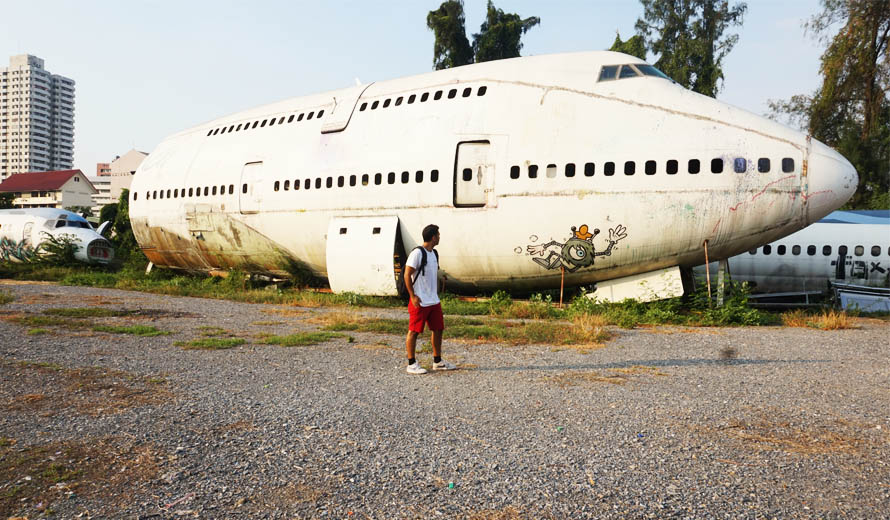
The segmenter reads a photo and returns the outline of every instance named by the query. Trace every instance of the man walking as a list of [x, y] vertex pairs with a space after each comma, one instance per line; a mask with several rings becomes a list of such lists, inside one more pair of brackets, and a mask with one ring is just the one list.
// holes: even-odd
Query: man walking
[[424, 325], [428, 324], [431, 331], [433, 350], [433, 370], [454, 370], [456, 366], [441, 359], [441, 346], [444, 323], [440, 301], [437, 292], [438, 270], [438, 253], [434, 248], [439, 244], [440, 236], [438, 226], [431, 224], [422, 230], [423, 245], [414, 249], [408, 257], [404, 278], [409, 297], [409, 330], [406, 340], [406, 352], [408, 360], [407, 373], [412, 374], [424, 374], [428, 371], [421, 367], [415, 358], [417, 336], [424, 331]]

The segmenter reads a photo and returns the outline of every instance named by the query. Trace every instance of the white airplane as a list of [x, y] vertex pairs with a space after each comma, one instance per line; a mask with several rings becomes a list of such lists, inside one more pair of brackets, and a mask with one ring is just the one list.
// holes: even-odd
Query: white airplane
[[[115, 252], [109, 241], [93, 228], [86, 219], [75, 213], [66, 210], [50, 208], [0, 209], [0, 261], [27, 262], [39, 255], [42, 247], [49, 237], [59, 238], [64, 237], [70, 238], [77, 247], [75, 258], [83, 262], [107, 264], [112, 261]], [[100, 230], [104, 229], [104, 223]]]
[[[755, 293], [771, 299], [795, 299], [817, 297], [828, 292], [828, 282], [850, 284], [867, 287], [890, 287], [890, 211], [837, 211], [802, 230], [728, 259], [732, 280], [752, 282]], [[717, 263], [710, 263], [712, 281], [716, 273]]]
[[524, 291], [597, 283], [597, 296], [606, 299], [669, 297], [682, 290], [680, 272], [705, 263], [705, 246], [711, 259], [729, 257], [799, 230], [840, 206], [854, 193], [859, 177], [848, 161], [827, 146], [778, 123], [687, 90], [641, 59], [614, 52], [584, 52], [519, 58], [481, 63], [282, 101], [220, 118], [167, 137], [141, 165], [131, 186], [130, 215], [135, 235], [147, 257], [156, 265], [198, 271], [234, 268], [283, 277], [294, 263], [328, 279], [332, 290], [371, 294], [397, 294], [406, 253], [421, 243], [420, 230], [429, 223], [440, 225], [442, 266], [449, 290], [468, 292], [500, 288]]

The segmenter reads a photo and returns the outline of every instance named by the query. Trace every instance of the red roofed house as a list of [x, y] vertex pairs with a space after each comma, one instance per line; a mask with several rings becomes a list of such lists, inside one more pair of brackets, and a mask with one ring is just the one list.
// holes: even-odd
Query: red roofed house
[[99, 192], [79, 169], [59, 171], [32, 172], [15, 174], [8, 177], [0, 184], [0, 192], [10, 192], [15, 193], [14, 206], [20, 208], [46, 207], [62, 209], [77, 206], [89, 207], [93, 205], [92, 195]]

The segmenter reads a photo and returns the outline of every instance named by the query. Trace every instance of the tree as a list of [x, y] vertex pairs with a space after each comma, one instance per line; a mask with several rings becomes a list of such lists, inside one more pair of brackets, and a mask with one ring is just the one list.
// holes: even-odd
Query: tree
[[540, 24], [540, 17], [531, 17], [522, 20], [517, 13], [506, 13], [495, 7], [491, 0], [488, 1], [486, 21], [481, 25], [479, 34], [474, 34], [472, 47], [466, 35], [463, 0], [446, 0], [435, 10], [428, 13], [427, 26], [434, 34], [434, 69], [439, 70], [468, 64], [520, 56], [522, 35], [534, 26]]
[[13, 202], [15, 198], [15, 194], [11, 192], [7, 192], [5, 193], [0, 193], [0, 209], [9, 209], [14, 208]]
[[480, 33], [473, 35], [473, 49], [476, 63], [515, 57], [519, 57], [522, 46], [521, 39], [522, 35], [535, 26], [540, 24], [541, 18], [533, 16], [522, 20], [519, 15], [514, 13], [506, 14], [503, 10], [496, 8], [491, 0], [487, 4], [487, 13], [485, 22], [480, 26]]
[[631, 55], [644, 60], [646, 59], [646, 45], [644, 39], [639, 35], [632, 36], [627, 41], [622, 41], [619, 33], [616, 32], [616, 37], [609, 51], [619, 52]]
[[473, 52], [465, 31], [465, 21], [462, 0], [447, 0], [441, 4], [439, 8], [430, 12], [427, 17], [427, 27], [433, 31], [435, 37], [434, 48], [434, 58], [433, 62], [435, 71], [473, 63]]
[[715, 97], [720, 88], [719, 84], [723, 79], [722, 61], [738, 41], [737, 33], [723, 37], [726, 30], [731, 25], [741, 26], [747, 6], [743, 1], [730, 7], [728, 0], [640, 0], [644, 8], [644, 16], [636, 21], [637, 34], [645, 40], [647, 50], [659, 56], [655, 66], [680, 84], [702, 94]]
[[92, 217], [92, 208], [88, 206], [70, 206], [63, 209], [76, 213], [85, 218]]
[[[821, 59], [822, 85], [811, 95], [797, 95], [786, 101], [769, 101], [773, 116], [784, 115], [792, 122], [807, 130], [813, 137], [835, 148], [853, 164], [859, 174], [860, 184], [849, 205], [854, 208], [888, 208], [890, 184], [890, 103], [886, 94], [890, 87], [890, 0], [822, 0], [822, 10], [803, 26], [827, 46]], [[839, 24], [841, 28], [832, 36], [829, 31]]]

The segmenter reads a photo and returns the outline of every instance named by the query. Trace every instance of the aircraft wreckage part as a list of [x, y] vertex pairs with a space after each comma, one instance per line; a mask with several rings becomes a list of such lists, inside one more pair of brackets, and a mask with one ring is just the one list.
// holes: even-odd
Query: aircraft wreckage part
[[399, 295], [402, 282], [401, 278], [405, 257], [399, 234], [399, 218], [395, 216], [383, 217], [336, 217], [331, 219], [327, 233], [326, 258], [327, 274], [330, 287], [334, 292], [350, 292], [369, 295]]
[[595, 292], [587, 293], [587, 297], [606, 302], [620, 302], [626, 299], [634, 299], [641, 302], [645, 302], [681, 296], [683, 292], [683, 286], [680, 268], [675, 266], [668, 268], [614, 279], [597, 283]]

